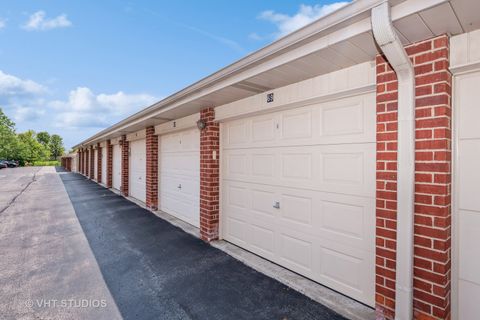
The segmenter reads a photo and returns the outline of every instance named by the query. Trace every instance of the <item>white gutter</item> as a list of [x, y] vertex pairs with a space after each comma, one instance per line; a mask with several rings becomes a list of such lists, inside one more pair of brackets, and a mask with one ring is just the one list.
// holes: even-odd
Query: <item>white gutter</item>
[[372, 9], [372, 28], [375, 39], [397, 75], [398, 81], [398, 147], [397, 162], [398, 166], [397, 173], [397, 232], [395, 317], [402, 320], [413, 318], [413, 300], [412, 296], [413, 278], [413, 233], [414, 211], [414, 170], [415, 142], [415, 83], [414, 70], [410, 60], [392, 25], [388, 1]]

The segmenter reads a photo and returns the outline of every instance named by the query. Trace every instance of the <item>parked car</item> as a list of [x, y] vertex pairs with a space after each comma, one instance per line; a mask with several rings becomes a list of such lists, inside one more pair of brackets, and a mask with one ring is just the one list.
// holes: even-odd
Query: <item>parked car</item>
[[8, 166], [5, 162], [4, 160], [0, 160], [0, 169], [7, 168]]
[[5, 167], [12, 168], [18, 167], [19, 164], [18, 161], [10, 160], [0, 160], [0, 164], [1, 163], [5, 165]]
[[19, 165], [18, 161], [12, 160], [8, 160], [7, 162], [7, 166], [10, 168], [14, 168], [19, 166]]

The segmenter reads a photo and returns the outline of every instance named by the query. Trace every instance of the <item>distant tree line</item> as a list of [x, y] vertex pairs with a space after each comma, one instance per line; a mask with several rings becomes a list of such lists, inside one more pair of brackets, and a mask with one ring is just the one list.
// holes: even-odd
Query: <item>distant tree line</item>
[[32, 130], [17, 134], [15, 128], [15, 123], [5, 115], [2, 109], [0, 107], [0, 159], [13, 160], [18, 160], [21, 165], [31, 165], [37, 162], [41, 161], [58, 160], [59, 157], [63, 155], [65, 151], [62, 137], [56, 134], [50, 134], [47, 132], [40, 132], [36, 133]]

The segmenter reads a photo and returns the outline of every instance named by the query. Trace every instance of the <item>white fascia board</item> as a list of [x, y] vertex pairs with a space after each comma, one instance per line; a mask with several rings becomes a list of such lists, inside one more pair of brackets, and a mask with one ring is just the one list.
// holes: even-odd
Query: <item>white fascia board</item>
[[[342, 41], [371, 30], [370, 15], [370, 9], [388, 0], [358, 0], [284, 37], [207, 77], [137, 113], [102, 131], [86, 140], [78, 145], [94, 141], [101, 140], [116, 132], [125, 130], [130, 126], [141, 123], [184, 104], [191, 102], [204, 96], [254, 76], [258, 74], [272, 69]], [[392, 22], [413, 14], [449, 1], [447, 0], [407, 0], [391, 8]], [[328, 34], [328, 31], [343, 23], [347, 24], [343, 27]], [[345, 23], [360, 16], [366, 17], [351, 24]], [[326, 35], [309, 43], [308, 39], [326, 33]], [[302, 45], [301, 42], [308, 42]]]
[[126, 137], [126, 141], [133, 141], [143, 139], [147, 138], [146, 137], [146, 129], [143, 129], [136, 132], [127, 134]]
[[[272, 112], [285, 109], [300, 107], [308, 105], [330, 101], [375, 91], [376, 87], [375, 61], [363, 63], [344, 69], [305, 80], [275, 89], [226, 104], [215, 108], [215, 120], [221, 122], [247, 116]], [[267, 102], [267, 94], [273, 94], [273, 101]]]
[[189, 129], [197, 126], [197, 121], [200, 120], [200, 113], [196, 113], [189, 116], [174, 120], [155, 126], [155, 135], [162, 135], [168, 133]]

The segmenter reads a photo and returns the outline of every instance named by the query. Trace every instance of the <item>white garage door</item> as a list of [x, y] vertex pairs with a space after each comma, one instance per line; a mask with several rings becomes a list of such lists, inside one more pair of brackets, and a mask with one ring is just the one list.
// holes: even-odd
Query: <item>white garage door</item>
[[121, 186], [121, 157], [122, 159], [121, 149], [120, 145], [116, 144], [117, 145], [113, 145], [112, 168], [112, 185], [114, 189], [120, 190]]
[[143, 202], [147, 201], [146, 200], [146, 139], [141, 139], [130, 142], [129, 173], [129, 195]]
[[160, 209], [199, 228], [199, 183], [200, 161], [200, 138], [199, 129], [193, 129], [162, 136], [159, 140], [160, 159], [159, 164], [159, 191]]
[[222, 176], [221, 213], [222, 237], [231, 242], [305, 276], [369, 305], [374, 306], [375, 220], [375, 161], [376, 157], [375, 118], [375, 98], [373, 94], [351, 98], [228, 122], [222, 125]]
[[102, 173], [102, 178], [101, 182], [106, 185], [107, 183], [107, 165], [106, 167], [107, 159], [107, 149], [108, 148], [104, 147], [102, 149], [102, 157], [101, 161]]
[[479, 124], [480, 114], [480, 93], [478, 85], [480, 81], [480, 72], [459, 76], [455, 82], [455, 109], [457, 143], [456, 147], [455, 196], [454, 238], [456, 244], [454, 248], [454, 261], [455, 271], [454, 278], [457, 294], [454, 298], [458, 310], [457, 319], [468, 320], [479, 319], [480, 311], [480, 190], [480, 128]]
[[94, 179], [97, 180], [98, 180], [98, 149], [94, 149]]

